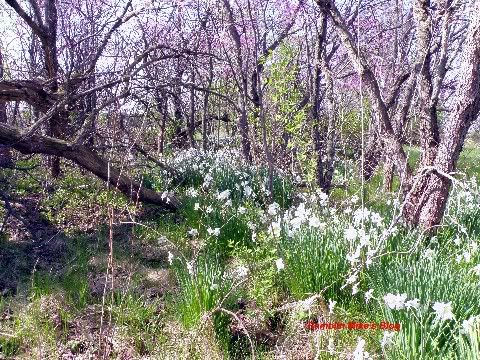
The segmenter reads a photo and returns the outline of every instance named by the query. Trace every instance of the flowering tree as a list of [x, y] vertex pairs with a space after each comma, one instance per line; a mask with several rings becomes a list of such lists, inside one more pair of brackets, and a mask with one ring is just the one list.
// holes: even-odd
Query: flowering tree
[[[112, 154], [119, 168], [140, 156], [174, 174], [161, 160], [162, 155], [183, 147], [200, 147], [206, 151], [219, 145], [222, 137], [238, 141], [244, 157], [248, 163], [265, 163], [269, 172], [269, 187], [272, 191], [275, 168], [287, 166], [292, 173], [315, 174], [316, 183], [327, 193], [335, 184], [334, 172], [340, 156], [361, 162], [360, 174], [367, 182], [383, 163], [385, 189], [391, 191], [394, 174], [399, 175], [405, 200], [404, 217], [411, 224], [430, 228], [438, 224], [442, 216], [456, 163], [466, 135], [478, 112], [475, 94], [477, 83], [476, 58], [477, 18], [469, 13], [471, 6], [451, 0], [404, 3], [385, 0], [378, 6], [371, 2], [248, 0], [175, 1], [166, 4], [156, 1], [29, 1], [7, 0], [0, 6], [14, 21], [2, 27], [2, 33], [13, 40], [1, 44], [0, 127], [2, 134], [2, 160], [10, 164], [7, 146], [24, 152], [46, 154], [53, 177], [61, 175], [60, 157], [68, 158], [128, 193], [140, 191], [142, 199], [166, 205], [160, 195], [147, 195], [134, 171], [110, 179], [106, 158]], [[423, 149], [418, 170], [415, 174], [408, 162], [405, 144], [419, 145]], [[350, 127], [352, 136], [344, 138], [345, 127]], [[346, 150], [353, 143], [354, 152]]]

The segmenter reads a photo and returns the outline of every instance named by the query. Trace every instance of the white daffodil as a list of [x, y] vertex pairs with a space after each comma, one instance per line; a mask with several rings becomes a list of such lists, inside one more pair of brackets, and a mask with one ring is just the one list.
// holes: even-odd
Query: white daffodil
[[383, 218], [380, 216], [381, 215], [375, 212], [372, 212], [370, 217], [372, 222], [378, 226], [382, 224]]
[[365, 351], [364, 347], [365, 348], [366, 341], [359, 337], [357, 345], [352, 355], [354, 360], [365, 360], [370, 358], [369, 354]]
[[193, 275], [194, 274], [193, 267], [193, 263], [191, 262], [187, 262], [187, 269], [190, 275]]
[[464, 320], [462, 323], [462, 327], [461, 332], [465, 334], [469, 334], [472, 330], [474, 330], [475, 325], [478, 319], [478, 316], [472, 316], [474, 317], [470, 317], [468, 320]]
[[477, 276], [480, 276], [480, 264], [477, 265], [470, 270], [470, 271], [474, 272]]
[[219, 288], [218, 284], [214, 283], [212, 283], [210, 287], [210, 291], [211, 290], [213, 291], [218, 289]]
[[405, 306], [405, 301], [408, 295], [404, 294], [399, 294], [395, 295], [390, 293], [387, 293], [383, 298], [387, 306], [391, 309], [402, 310]]
[[425, 258], [431, 261], [431, 259], [432, 261], [435, 255], [435, 251], [432, 249], [426, 249], [424, 253]]
[[280, 237], [281, 233], [281, 225], [280, 221], [275, 221], [273, 222], [272, 222], [270, 227], [269, 228], [269, 233], [272, 237], [276, 238]]
[[198, 196], [198, 192], [195, 188], [191, 187], [186, 191], [187, 195], [194, 198]]
[[358, 246], [355, 251], [354, 253], [350, 253], [346, 255], [347, 260], [352, 264], [358, 262], [360, 255], [361, 251], [361, 247], [359, 246]]
[[357, 231], [354, 227], [350, 225], [347, 229], [346, 228], [344, 234], [346, 240], [351, 241], [355, 240], [357, 237]]
[[355, 283], [352, 287], [352, 295], [356, 295], [358, 292], [358, 283]]
[[435, 312], [437, 322], [439, 320], [443, 321], [454, 319], [453, 308], [452, 310], [451, 302], [445, 303], [439, 302], [435, 302], [433, 306], [432, 307]]
[[333, 314], [335, 306], [337, 302], [333, 300], [330, 299], [328, 305], [329, 310], [329, 314]]
[[251, 187], [247, 185], [247, 186], [244, 187], [244, 193], [246, 197], [250, 197], [252, 195], [253, 191]]
[[405, 307], [407, 310], [412, 308], [416, 310], [418, 310], [420, 306], [419, 299], [415, 298], [416, 299], [410, 300], [405, 302]]
[[352, 274], [351, 276], [347, 278], [347, 284], [349, 285], [354, 283], [358, 280], [358, 276], [356, 274]]
[[334, 339], [333, 338], [329, 338], [329, 340], [328, 344], [327, 349], [330, 355], [333, 355], [335, 351]]
[[471, 247], [472, 253], [473, 253], [477, 252], [478, 248], [478, 244], [476, 242], [472, 241], [470, 244], [470, 249]]
[[174, 256], [169, 250], [168, 255], [168, 261], [170, 265], [172, 265], [174, 258]]
[[220, 232], [220, 228], [214, 228], [216, 229], [208, 228], [207, 231], [210, 236], [219, 236]]
[[373, 291], [375, 290], [372, 289], [368, 290], [365, 294], [365, 300], [367, 304], [373, 296]]
[[198, 236], [199, 233], [197, 229], [195, 229], [193, 228], [189, 230], [188, 233], [190, 236], [194, 237]]
[[278, 203], [275, 202], [271, 204], [268, 207], [267, 213], [272, 216], [273, 216], [277, 215], [278, 211], [279, 211], [280, 207]]
[[322, 224], [317, 216], [313, 215], [309, 218], [309, 226], [315, 228], [319, 228], [323, 225]]
[[383, 335], [383, 337], [381, 341], [381, 347], [383, 348], [394, 343], [394, 341], [393, 339], [396, 333], [392, 331], [385, 331]]
[[284, 263], [282, 258], [278, 258], [280, 259], [275, 260], [275, 264], [278, 272], [284, 269], [285, 267]]
[[230, 196], [230, 192], [231, 194], [230, 190], [226, 189], [228, 190], [226, 190], [222, 192], [217, 195], [217, 200], [227, 200]]
[[236, 269], [236, 273], [238, 277], [245, 277], [247, 276], [249, 271], [248, 267], [244, 266], [240, 266]]

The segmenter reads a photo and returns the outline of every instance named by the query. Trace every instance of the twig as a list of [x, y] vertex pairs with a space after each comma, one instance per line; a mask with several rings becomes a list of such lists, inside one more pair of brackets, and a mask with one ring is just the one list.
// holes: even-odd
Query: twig
[[223, 308], [218, 308], [218, 311], [223, 312], [235, 318], [235, 320], [239, 323], [248, 339], [249, 343], [250, 343], [252, 359], [255, 359], [255, 350], [253, 342], [244, 324], [240, 318], [233, 312]]

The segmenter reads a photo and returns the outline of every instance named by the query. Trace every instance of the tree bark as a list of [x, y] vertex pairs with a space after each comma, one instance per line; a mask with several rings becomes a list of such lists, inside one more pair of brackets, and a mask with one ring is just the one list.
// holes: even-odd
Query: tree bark
[[[313, 141], [316, 158], [316, 180], [318, 185], [324, 192], [329, 193], [332, 182], [334, 169], [335, 143], [336, 134], [335, 130], [336, 120], [336, 112], [333, 89], [333, 79], [329, 62], [326, 55], [327, 15], [323, 10], [322, 12], [319, 24], [319, 30], [317, 30], [317, 39], [318, 39], [313, 89], [314, 89], [312, 109], [313, 127]], [[320, 105], [322, 100], [326, 102], [326, 110], [324, 115], [327, 119], [327, 124], [322, 127], [320, 119]], [[321, 89], [321, 79], [323, 73], [325, 81], [325, 99], [322, 98]]]
[[109, 162], [98, 155], [85, 146], [81, 145], [73, 145], [65, 141], [45, 136], [35, 135], [25, 138], [20, 130], [6, 124], [0, 124], [0, 145], [8, 146], [17, 150], [25, 154], [42, 154], [65, 158], [74, 162], [83, 168], [89, 171], [116, 188], [132, 199], [156, 205], [170, 211], [174, 211], [179, 207], [180, 203], [173, 194], [160, 194], [144, 187], [139, 183], [122, 174], [120, 170], [110, 166]]
[[[9, 148], [3, 145], [0, 145], [0, 167], [10, 167], [13, 165], [10, 150]], [[0, 100], [0, 123], [7, 123], [6, 101]], [[4, 68], [2, 51], [0, 47], [0, 79], [3, 79], [4, 73]]]
[[443, 134], [433, 166], [429, 169], [421, 169], [417, 177], [417, 184], [406, 197], [406, 204], [404, 208], [403, 215], [407, 222], [412, 225], [419, 225], [425, 229], [432, 230], [439, 224], [446, 208], [451, 181], [445, 174], [455, 171], [458, 159], [466, 138], [469, 128], [476, 119], [480, 110], [480, 3], [476, 2], [475, 8], [471, 13], [472, 19], [466, 36], [456, 93], [456, 101], [451, 115], [444, 129]]
[[430, 13], [430, 0], [416, 0], [413, 5], [413, 13], [416, 27], [417, 51], [416, 69], [418, 74], [419, 117], [420, 134], [420, 144], [422, 151], [420, 166], [432, 166], [436, 156], [440, 140], [437, 115], [437, 101], [432, 99], [433, 87], [431, 69], [431, 63], [432, 53], [430, 49], [432, 40], [432, 19]]

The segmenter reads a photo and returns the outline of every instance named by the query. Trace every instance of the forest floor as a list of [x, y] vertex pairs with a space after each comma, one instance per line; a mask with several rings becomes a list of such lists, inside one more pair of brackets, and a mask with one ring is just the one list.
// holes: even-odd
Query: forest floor
[[[166, 214], [149, 207], [140, 207], [67, 165], [62, 180], [46, 185], [37, 180], [45, 174], [30, 177], [19, 171], [10, 173], [12, 188], [4, 189], [9, 196], [0, 215], [6, 219], [0, 234], [0, 359], [182, 359], [225, 358], [350, 359], [361, 349], [378, 358], [396, 358], [405, 345], [405, 339], [420, 343], [433, 337], [417, 338], [414, 319], [386, 309], [381, 298], [386, 294], [407, 292], [409, 299], [416, 297], [426, 304], [425, 314], [435, 298], [411, 288], [428, 286], [417, 282], [411, 285], [400, 283], [400, 272], [413, 265], [400, 255], [380, 261], [359, 274], [359, 291], [344, 279], [351, 273], [345, 259], [348, 249], [339, 246], [353, 225], [357, 236], [361, 232], [352, 216], [358, 208], [359, 184], [350, 182], [347, 187], [335, 189], [328, 200], [317, 192], [298, 191], [286, 178], [277, 178], [273, 206], [260, 197], [264, 172], [257, 170], [247, 171], [204, 158], [208, 171], [188, 174], [196, 160], [185, 157], [182, 170], [188, 180], [181, 184], [167, 183], [160, 174], [146, 178], [152, 188], [167, 186], [183, 194], [183, 209], [177, 214]], [[452, 205], [443, 230], [433, 239], [424, 240], [414, 254], [437, 253], [438, 260], [411, 270], [449, 274], [450, 278], [437, 280], [459, 282], [454, 289], [443, 289], [432, 279], [432, 285], [453, 297], [435, 299], [454, 302], [458, 324], [480, 313], [480, 290], [472, 290], [471, 267], [480, 256], [472, 247], [480, 237], [480, 216], [478, 208]], [[388, 226], [374, 223], [393, 218], [396, 196], [381, 193], [380, 173], [366, 188], [365, 203], [370, 210], [367, 230], [378, 239]], [[316, 322], [402, 323], [406, 335], [386, 351], [384, 331], [313, 331], [304, 324]], [[470, 342], [462, 340], [447, 340], [447, 328], [441, 328], [444, 338], [427, 349], [413, 346], [405, 358], [444, 358], [462, 353]], [[390, 243], [385, 249], [400, 253], [424, 236], [414, 231], [400, 229], [390, 235]], [[472, 147], [465, 150], [460, 161], [460, 170], [480, 180], [480, 150]], [[283, 227], [275, 228], [277, 214], [289, 209], [294, 219], [305, 217], [298, 234], [285, 236]], [[469, 265], [445, 260], [460, 254]], [[422, 318], [420, 324], [423, 330], [433, 322]], [[418, 156], [415, 149], [410, 149], [411, 157]], [[459, 203], [466, 195], [455, 196]]]

